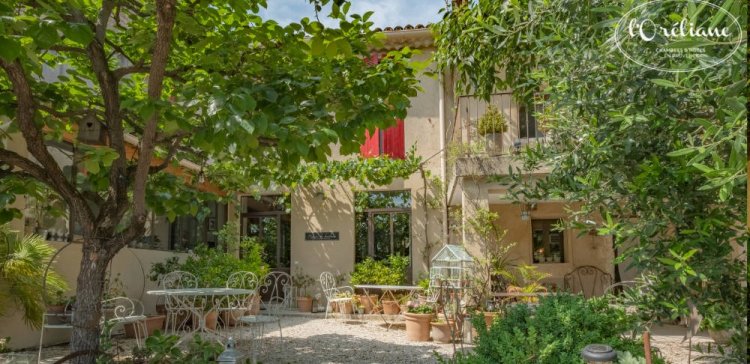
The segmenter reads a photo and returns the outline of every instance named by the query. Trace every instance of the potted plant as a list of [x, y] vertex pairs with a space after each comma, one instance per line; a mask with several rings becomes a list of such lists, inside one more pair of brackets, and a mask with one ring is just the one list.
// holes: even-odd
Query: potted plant
[[406, 333], [408, 341], [428, 341], [430, 338], [430, 323], [434, 315], [434, 311], [433, 307], [427, 304], [424, 304], [416, 306], [410, 306], [407, 312], [403, 313], [406, 324]]
[[[345, 301], [341, 301], [337, 302], [335, 306], [340, 313], [345, 314], [353, 314], [354, 310], [353, 304], [353, 300], [349, 300]], [[341, 292], [336, 295], [336, 298], [353, 298], [352, 294], [348, 292]]]
[[451, 325], [452, 324], [441, 318], [436, 318], [430, 323], [431, 327], [430, 334], [433, 340], [437, 342], [444, 343], [449, 343], [452, 341], [451, 330]]
[[293, 277], [292, 276], [292, 281], [298, 293], [297, 302], [297, 307], [299, 312], [312, 312], [312, 296], [307, 293], [307, 288], [314, 284], [314, 279], [308, 275], [303, 273], [300, 267], [296, 266], [296, 271]]
[[65, 314], [65, 309], [69, 301], [65, 294], [64, 290], [58, 290], [48, 297], [46, 308], [46, 312], [50, 314]]
[[[166, 316], [162, 315], [149, 315], [145, 318], [146, 330], [146, 335], [147, 337], [152, 335], [158, 330], [162, 329], [166, 318]], [[133, 323], [129, 323], [124, 326], [126, 338], [135, 338], [135, 326]]]
[[480, 117], [477, 123], [477, 131], [479, 135], [484, 136], [488, 152], [498, 152], [502, 150], [502, 135], [507, 129], [507, 122], [505, 116], [493, 105], [489, 105], [484, 115]]
[[732, 328], [735, 324], [735, 320], [732, 319], [719, 304], [714, 304], [713, 306], [709, 307], [702, 320], [701, 326], [708, 331], [709, 335], [717, 345], [727, 345], [731, 342], [731, 338], [733, 334]]
[[[354, 285], [362, 284], [383, 285], [401, 285], [407, 282], [407, 278], [406, 271], [409, 265], [409, 261], [408, 257], [392, 255], [385, 260], [375, 260], [369, 257], [359, 263], [355, 264], [355, 268], [351, 275], [350, 283]], [[389, 299], [385, 299], [380, 302], [382, 306], [383, 313], [387, 315], [397, 315], [400, 311], [399, 304], [399, 300]], [[363, 295], [359, 298], [366, 310], [372, 311], [376, 305], [377, 295], [373, 295], [367, 296]]]

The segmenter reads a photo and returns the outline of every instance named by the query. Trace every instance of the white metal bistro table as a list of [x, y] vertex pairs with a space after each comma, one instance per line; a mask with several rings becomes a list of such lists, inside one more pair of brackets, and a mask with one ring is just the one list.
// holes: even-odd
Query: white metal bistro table
[[[170, 289], [152, 290], [145, 292], [150, 295], [161, 296], [169, 296], [181, 298], [192, 298], [188, 300], [184, 299], [178, 299], [174, 301], [180, 305], [182, 310], [193, 313], [193, 316], [198, 318], [198, 323], [197, 327], [193, 327], [190, 334], [200, 331], [201, 332], [218, 334], [212, 330], [209, 330], [206, 326], [205, 315], [212, 311], [218, 311], [219, 306], [224, 302], [227, 296], [237, 296], [254, 294], [255, 290], [235, 288], [182, 288], [178, 289]], [[205, 311], [202, 307], [196, 307], [194, 298], [203, 297], [206, 301]]]
[[[422, 291], [422, 287], [418, 286], [387, 285], [354, 285], [354, 289], [361, 289], [369, 297], [369, 290], [380, 290], [381, 292], [379, 299], [380, 303], [385, 298], [389, 296], [391, 300], [399, 302], [394, 296], [394, 292], [408, 292], [407, 297], [412, 297], [416, 291]], [[394, 322], [387, 322], [382, 306], [378, 311], [381, 318], [388, 327], [386, 328], [390, 329]]]

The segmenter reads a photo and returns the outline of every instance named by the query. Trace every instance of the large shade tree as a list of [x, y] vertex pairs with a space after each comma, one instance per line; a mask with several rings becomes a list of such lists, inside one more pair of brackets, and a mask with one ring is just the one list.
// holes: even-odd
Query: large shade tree
[[[630, 1], [479, 1], [447, 9], [443, 21], [436, 26], [439, 64], [456, 72], [462, 88], [487, 98], [495, 91], [512, 88], [517, 102], [543, 104], [537, 118], [550, 142], [527, 148], [519, 157], [521, 168], [511, 169], [511, 192], [518, 201], [552, 198], [583, 202], [581, 209], [572, 212], [571, 225], [616, 236], [616, 245], [636, 268], [652, 276], [644, 308], [659, 316], [691, 316], [696, 311], [708, 319], [735, 329], [735, 355], [745, 355], [747, 277], [745, 254], [748, 239], [747, 220], [747, 186], [746, 33], [734, 29], [732, 41], [683, 40], [673, 48], [707, 47], [705, 62], [714, 62], [712, 48], [729, 56], [722, 64], [689, 72], [662, 72], [634, 63], [615, 47], [615, 30], [624, 14], [644, 2]], [[678, 24], [684, 19], [705, 27], [727, 21], [732, 13], [744, 30], [747, 23], [747, 1], [724, 0], [715, 3], [725, 12], [700, 1], [663, 2], [664, 20]], [[638, 57], [676, 67], [682, 62], [646, 47], [639, 50]], [[531, 180], [529, 174], [543, 165], [551, 171], [544, 178]], [[603, 217], [604, 224], [590, 226], [596, 217]], [[730, 52], [736, 41], [742, 44], [735, 53]]]
[[[392, 52], [375, 66], [362, 61], [383, 38], [371, 29], [370, 14], [348, 14], [348, 2], [310, 1], [317, 11], [326, 8], [339, 27], [327, 28], [314, 18], [285, 25], [258, 16], [266, 1], [76, 0], [72, 1], [5, 1], [0, 4], [0, 111], [3, 127], [1, 138], [5, 146], [11, 138], [23, 138], [28, 154], [3, 147], [0, 151], [3, 181], [26, 181], [3, 189], [2, 217], [7, 220], [20, 214], [8, 205], [16, 194], [26, 194], [41, 184], [62, 197], [80, 228], [83, 240], [71, 345], [78, 362], [90, 362], [98, 349], [103, 284], [108, 263], [127, 243], [142, 236], [149, 208], [171, 216], [197, 210], [193, 187], [204, 179], [196, 174], [191, 178], [168, 174], [184, 158], [205, 167], [204, 174], [235, 185], [271, 184], [278, 176], [293, 175], [301, 163], [324, 162], [331, 154], [331, 145], [338, 144], [343, 154], [357, 152], [366, 130], [386, 126], [396, 118], [403, 118], [418, 85], [413, 67], [409, 64], [410, 50]], [[77, 151], [77, 176], [69, 179], [47, 149], [47, 142], [72, 138]], [[78, 126], [98, 122], [104, 130], [103, 143], [86, 142], [75, 137]], [[49, 71], [63, 69], [59, 76]]]

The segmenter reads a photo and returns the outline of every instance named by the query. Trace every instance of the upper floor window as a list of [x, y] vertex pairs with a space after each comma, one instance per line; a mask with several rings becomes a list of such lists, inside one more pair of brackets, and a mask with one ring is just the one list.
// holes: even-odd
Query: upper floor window
[[396, 158], [401, 159], [405, 158], [404, 133], [404, 124], [403, 120], [398, 119], [396, 125], [383, 130], [377, 129], [370, 135], [369, 131], [366, 131], [366, 139], [364, 144], [360, 148], [360, 152], [363, 157], [372, 157], [386, 155], [392, 158]]
[[532, 138], [537, 138], [544, 137], [544, 133], [539, 130], [537, 120], [534, 114], [534, 107], [526, 105], [521, 105], [519, 108], [519, 138], [525, 139]]

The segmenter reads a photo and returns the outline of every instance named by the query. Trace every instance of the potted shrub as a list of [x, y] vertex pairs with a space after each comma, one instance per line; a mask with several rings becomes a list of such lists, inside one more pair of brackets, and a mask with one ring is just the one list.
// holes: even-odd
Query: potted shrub
[[300, 267], [296, 267], [296, 271], [292, 279], [293, 284], [297, 290], [298, 296], [296, 299], [297, 301], [297, 307], [299, 312], [312, 312], [312, 307], [313, 303], [312, 296], [307, 293], [307, 288], [314, 284], [315, 280], [308, 275], [303, 273]]
[[484, 136], [488, 152], [500, 152], [502, 149], [502, 135], [507, 129], [507, 122], [505, 116], [493, 105], [489, 105], [484, 115], [480, 117], [477, 123], [477, 131], [479, 135]]
[[709, 307], [701, 323], [701, 326], [708, 331], [709, 335], [717, 345], [726, 345], [730, 344], [733, 333], [732, 328], [735, 324], [735, 321], [717, 303], [713, 306]]
[[451, 330], [451, 324], [443, 319], [439, 318], [435, 318], [430, 324], [431, 328], [430, 334], [433, 340], [437, 342], [444, 343], [449, 343], [452, 341]]
[[408, 341], [429, 341], [430, 337], [430, 323], [434, 315], [434, 310], [432, 306], [425, 304], [417, 306], [409, 307], [408, 312], [403, 313], [406, 324], [406, 333]]
[[[402, 285], [406, 283], [407, 279], [406, 271], [409, 265], [409, 261], [408, 257], [397, 256], [393, 255], [384, 260], [377, 261], [370, 257], [355, 265], [354, 273], [352, 271], [350, 282], [354, 285], [362, 284], [383, 285]], [[400, 311], [399, 304], [399, 300], [389, 299], [385, 299], [380, 302], [382, 306], [384, 315], [397, 315]], [[377, 295], [363, 296], [359, 297], [366, 311], [370, 306], [370, 313], [374, 308], [377, 299]]]

